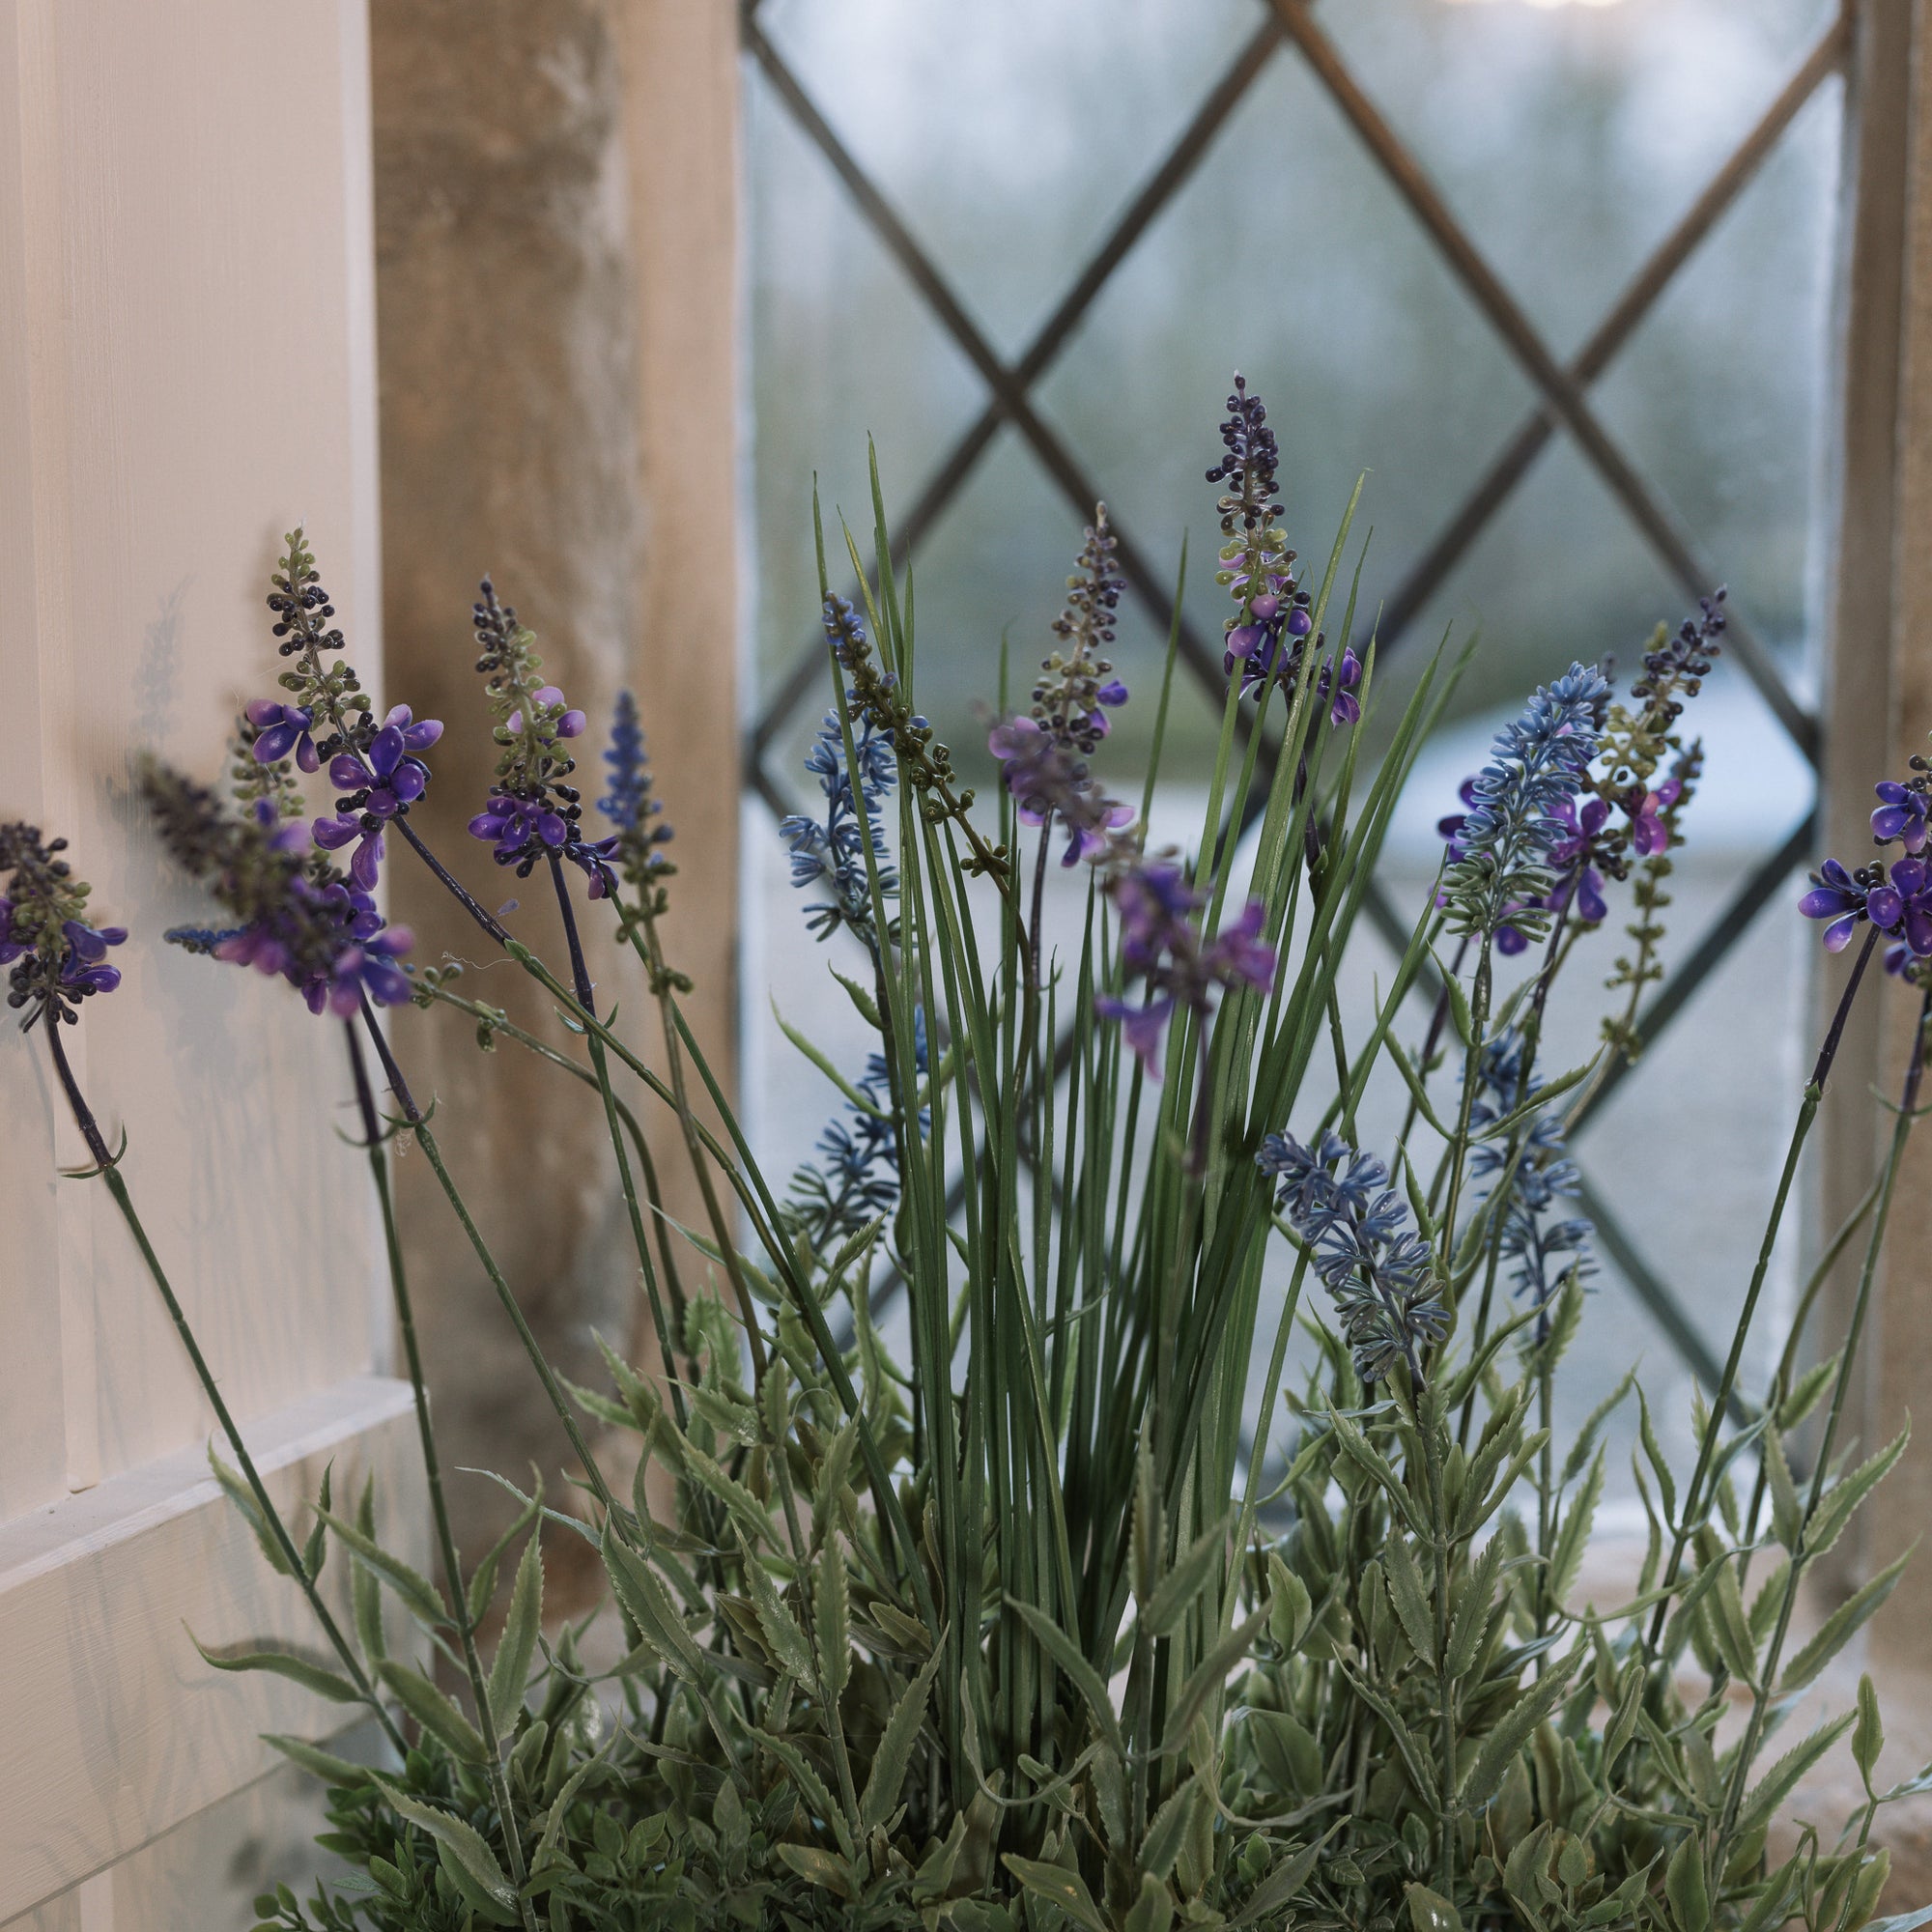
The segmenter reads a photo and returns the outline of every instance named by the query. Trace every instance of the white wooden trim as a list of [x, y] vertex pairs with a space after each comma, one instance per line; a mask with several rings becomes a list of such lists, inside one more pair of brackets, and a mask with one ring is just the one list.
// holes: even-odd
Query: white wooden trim
[[[270, 1573], [242, 1519], [221, 1494], [199, 1449], [168, 1455], [0, 1526], [0, 1923], [29, 1910], [138, 1848], [281, 1762], [258, 1735], [265, 1730], [319, 1738], [355, 1718], [355, 1708], [331, 1704], [267, 1673], [218, 1673], [197, 1656], [187, 1631], [213, 1649], [273, 1638], [321, 1654], [311, 1616], [294, 1584]], [[277, 1504], [294, 1520], [333, 1461], [336, 1496], [348, 1500], [373, 1473], [383, 1532], [412, 1562], [427, 1561], [408, 1384], [362, 1376], [319, 1392], [253, 1423], [244, 1432]], [[331, 1598], [346, 1602], [346, 1577], [338, 1550], [324, 1574]]]

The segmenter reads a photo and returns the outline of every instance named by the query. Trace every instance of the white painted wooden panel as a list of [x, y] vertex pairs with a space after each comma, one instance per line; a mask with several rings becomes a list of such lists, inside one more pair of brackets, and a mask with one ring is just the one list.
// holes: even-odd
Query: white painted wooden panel
[[[244, 1521], [214, 1485], [197, 1448], [161, 1458], [0, 1528], [0, 1924], [148, 1845], [270, 1772], [282, 1761], [259, 1737], [263, 1730], [322, 1739], [355, 1714], [274, 1676], [217, 1672], [194, 1652], [187, 1631], [213, 1649], [280, 1640], [330, 1664], [297, 1588], [269, 1570]], [[365, 1474], [375, 1476], [384, 1540], [421, 1567], [429, 1563], [409, 1388], [389, 1378], [363, 1378], [314, 1394], [245, 1431], [273, 1498], [293, 1522], [332, 1460], [339, 1494], [355, 1494]], [[127, 1904], [114, 1915], [115, 1932], [144, 1932], [197, 1922]], [[347, 1627], [347, 1575], [338, 1550], [323, 1577]]]
[[[373, 1467], [399, 1545], [426, 1559], [406, 1391], [381, 1378], [388, 1338], [366, 1168], [334, 1134], [349, 1092], [339, 1026], [312, 1019], [288, 988], [161, 946], [163, 927], [207, 920], [207, 906], [163, 863], [128, 795], [136, 755], [147, 749], [213, 777], [235, 711], [279, 670], [263, 598], [283, 531], [304, 522], [365, 677], [378, 683], [381, 659], [365, 0], [0, 0], [0, 810], [67, 835], [100, 919], [131, 927], [120, 992], [90, 1003], [70, 1051], [110, 1138], [128, 1128], [127, 1178], [232, 1406], [277, 1472], [270, 1486], [292, 1509], [332, 1455], [339, 1478]], [[257, 1735], [265, 1727], [321, 1735], [346, 1715], [273, 1679], [213, 1672], [187, 1640], [314, 1639], [293, 1587], [272, 1577], [200, 1461], [213, 1419], [105, 1190], [53, 1175], [82, 1155], [38, 1042], [0, 1025], [0, 1918], [58, 1932], [143, 1932], [248, 1923], [233, 1856], [293, 1830], [292, 1786]]]
[[[347, 1085], [339, 1027], [311, 1019], [287, 987], [162, 947], [159, 931], [206, 911], [164, 866], [127, 795], [134, 756], [146, 748], [213, 774], [235, 709], [279, 670], [263, 599], [282, 530], [305, 519], [365, 671], [379, 668], [365, 24], [359, 0], [295, 6], [249, 0], [17, 0], [0, 10], [0, 809], [65, 831], [102, 912], [132, 928], [120, 992], [89, 1004], [75, 1056], [98, 1113], [130, 1134], [128, 1179], [238, 1411], [261, 1414], [370, 1366], [371, 1210], [356, 1158], [330, 1132]], [[0, 1260], [0, 1519], [200, 1436], [204, 1406], [103, 1191], [52, 1179], [53, 1161], [79, 1156], [37, 1045], [9, 1038], [0, 1052], [7, 1235]]]

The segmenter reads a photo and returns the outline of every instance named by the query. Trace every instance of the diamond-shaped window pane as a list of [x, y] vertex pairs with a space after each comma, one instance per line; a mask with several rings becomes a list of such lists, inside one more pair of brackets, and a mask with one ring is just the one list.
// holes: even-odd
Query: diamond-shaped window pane
[[1516, 0], [1452, 7], [1441, 0], [1357, 0], [1318, 10], [1319, 20], [1506, 284], [1560, 354], [1577, 346], [1681, 211], [1717, 170], [1836, 12], [1835, 0], [1765, 0], [1745, 8], [1729, 0], [1673, 0], [1669, 6], [1529, 6]]
[[970, 267], [970, 306], [978, 323], [1010, 355], [1043, 321], [1135, 182], [1174, 140], [1205, 92], [1258, 23], [1253, 0], [980, 0], [970, 14], [884, 0], [768, 0], [758, 18], [847, 147], [887, 192], [917, 237], [941, 262]]
[[[784, 197], [842, 192], [797, 142], [754, 139], [753, 198], [781, 212], [755, 231], [775, 270], [754, 286], [759, 493], [816, 463], [867, 516], [853, 443], [870, 428], [900, 515], [968, 421], [980, 424], [915, 554], [924, 699], [971, 763], [1005, 626], [1016, 696], [1029, 684], [1094, 488], [1144, 548], [1143, 600], [1122, 613], [1120, 662], [1150, 699], [1178, 528], [1194, 529], [1188, 619], [1211, 654], [1224, 608], [1212, 587], [1211, 409], [1238, 362], [1267, 394], [1287, 450], [1290, 523], [1318, 566], [1358, 466], [1370, 468], [1363, 619], [1392, 597], [1421, 641], [1479, 619], [1485, 649], [1384, 859], [1380, 885], [1400, 924], [1425, 901], [1437, 849], [1431, 820], [1482, 752], [1496, 707], [1561, 664], [1615, 650], [1628, 668], [1657, 614], [1684, 611], [1705, 564], [1738, 585], [1732, 654], [1691, 721], [1712, 742], [1712, 772], [1679, 873], [1666, 957], [1704, 962], [1662, 997], [1681, 1009], [1674, 1064], [1693, 1085], [1698, 1143], [1718, 1147], [1739, 1108], [1775, 1122], [1775, 1094], [1736, 1099], [1726, 1022], [1742, 1009], [1796, 1022], [1804, 955], [1774, 873], [1796, 862], [1812, 799], [1809, 770], [1741, 665], [1761, 636], [1775, 677], [1810, 682], [1806, 587], [1822, 406], [1824, 291], [1838, 90], [1827, 84], [1637, 329], [1584, 375], [1578, 405], [1542, 355], [1573, 354], [1780, 92], [1825, 23], [1822, 0], [1778, 0], [1745, 16], [1714, 0], [1662, 9], [1555, 9], [1389, 0], [1319, 11], [1345, 69], [1325, 87], [1298, 49], [1276, 47], [1198, 162], [1163, 168], [1161, 147], [1241, 45], [1267, 47], [1267, 10], [1146, 0], [1093, 44], [1041, 60], [1039, 11], [995, 6], [962, 56], [942, 26], [867, 0], [769, 0], [759, 15], [830, 122], [963, 315], [1014, 356], [1140, 184], [1170, 179], [1177, 189], [1104, 282], [1022, 404], [987, 395], [970, 345], [939, 348], [903, 267], [856, 245], [801, 262]], [[1606, 1263], [1603, 1291], [1708, 1359], [1707, 1286], [1660, 1280], [1644, 1255], [1695, 1262], [1690, 1199], [1647, 1199], [1624, 1153], [1656, 1146], [1646, 1110], [1681, 1104], [1653, 1081], [1653, 1058], [1620, 1083], [1581, 1139], [1640, 1280]], [[770, 665], [810, 643], [814, 591], [791, 540], [761, 522], [761, 622]], [[1369, 104], [1437, 177], [1448, 213], [1432, 231], [1336, 104], [1352, 62]], [[1182, 675], [1158, 818], [1183, 823], [1212, 708]], [[775, 758], [795, 762], [821, 700], [815, 688], [761, 728]], [[1385, 959], [1367, 936], [1339, 991], [1358, 1019]], [[756, 891], [770, 945], [798, 918], [777, 866]], [[1588, 1053], [1598, 1015], [1587, 998], [1551, 1034], [1552, 1058]], [[753, 1099], [802, 1149], [811, 1106], [777, 1089]], [[1102, 758], [1131, 770], [1150, 708], [1132, 708]], [[1754, 876], [1779, 902], [1755, 926], [1726, 910]], [[1410, 643], [1382, 672], [1400, 688], [1423, 655]], [[1589, 942], [1607, 964], [1621, 942], [1613, 930]]]

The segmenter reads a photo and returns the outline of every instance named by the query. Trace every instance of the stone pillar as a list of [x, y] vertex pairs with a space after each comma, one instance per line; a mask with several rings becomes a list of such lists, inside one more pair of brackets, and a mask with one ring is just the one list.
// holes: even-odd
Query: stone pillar
[[[600, 730], [619, 685], [635, 687], [683, 864], [674, 944], [702, 989], [693, 1013], [725, 1079], [732, 1071], [730, 952], [735, 908], [732, 287], [734, 91], [721, 89], [716, 56], [687, 89], [673, 74], [650, 73], [653, 120], [640, 124], [622, 57], [641, 15], [664, 15], [668, 57], [685, 58], [691, 17], [729, 11], [670, 0], [375, 0], [372, 18], [388, 696], [445, 721], [431, 798], [414, 822], [487, 908], [521, 901], [504, 923], [554, 961], [565, 957], [549, 880], [498, 872], [464, 828], [485, 796], [494, 760], [468, 612], [484, 572], [540, 639], [548, 672], [593, 718], [579, 775], [589, 799], [602, 787]], [[601, 1386], [592, 1329], [642, 1359], [649, 1324], [596, 1096], [511, 1043], [484, 1055], [460, 1014], [405, 1015], [397, 1040], [457, 1177], [552, 1360], [568, 1376]], [[421, 1158], [400, 1161], [408, 1243], [448, 1464], [489, 1465], [522, 1482], [534, 1461], [555, 1487], [565, 1442], [508, 1324]], [[418, 959], [490, 959], [496, 950], [398, 842], [389, 863], [397, 912], [416, 928]], [[581, 1058], [528, 980], [504, 962], [461, 984]], [[593, 906], [591, 973], [642, 1044], [655, 1023], [634, 965], [620, 963]], [[707, 254], [690, 273], [668, 247], [677, 224], [652, 206], [701, 194]], [[506, 1499], [472, 1478], [455, 1485], [466, 1547], [473, 1550]], [[671, 1124], [639, 1090], [631, 1095], [669, 1169], [678, 1159]], [[688, 370], [660, 337], [673, 303], [682, 339], [704, 352]]]

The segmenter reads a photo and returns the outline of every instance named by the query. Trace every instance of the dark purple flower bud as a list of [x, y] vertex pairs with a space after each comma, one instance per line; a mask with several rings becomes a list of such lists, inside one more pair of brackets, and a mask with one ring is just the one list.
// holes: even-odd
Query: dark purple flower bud
[[1885, 781], [1874, 787], [1882, 806], [1871, 814], [1871, 826], [1874, 839], [1882, 845], [1896, 840], [1902, 842], [1908, 854], [1917, 855], [1924, 849], [1928, 836], [1928, 802], [1925, 792], [1894, 781]]
[[1249, 611], [1252, 618], [1261, 623], [1266, 623], [1276, 616], [1280, 608], [1280, 599], [1272, 592], [1264, 591], [1250, 600]]
[[1298, 639], [1306, 638], [1313, 629], [1312, 617], [1307, 610], [1297, 605], [1289, 614], [1286, 627], [1289, 635]]
[[315, 844], [327, 851], [338, 851], [353, 840], [358, 841], [349, 863], [350, 878], [360, 892], [372, 894], [378, 882], [380, 863], [385, 850], [380, 826], [354, 814], [342, 813], [330, 818], [317, 818], [310, 828]]
[[1350, 647], [1346, 647], [1342, 653], [1338, 668], [1333, 658], [1322, 666], [1318, 681], [1316, 701], [1328, 704], [1331, 724], [1335, 726], [1352, 725], [1360, 722], [1361, 708], [1353, 690], [1360, 682], [1363, 668]]
[[320, 761], [311, 734], [312, 711], [303, 707], [284, 705], [272, 700], [251, 700], [244, 713], [259, 732], [252, 749], [256, 761], [274, 764], [294, 753], [299, 769], [310, 774], [318, 770]]
[[1125, 703], [1129, 696], [1128, 689], [1121, 679], [1115, 678], [1099, 687], [1095, 694], [1098, 703], [1104, 706], [1119, 706]]
[[1869, 886], [1859, 881], [1836, 859], [1828, 859], [1813, 876], [1814, 888], [1800, 900], [1799, 909], [1804, 917], [1830, 921], [1822, 937], [1828, 951], [1838, 952], [1848, 944], [1858, 923], [1865, 917]]
[[1264, 641], [1268, 634], [1266, 626], [1258, 622], [1234, 627], [1227, 633], [1227, 652], [1236, 659], [1247, 659]]

